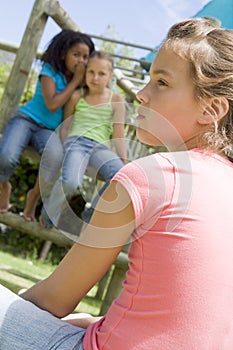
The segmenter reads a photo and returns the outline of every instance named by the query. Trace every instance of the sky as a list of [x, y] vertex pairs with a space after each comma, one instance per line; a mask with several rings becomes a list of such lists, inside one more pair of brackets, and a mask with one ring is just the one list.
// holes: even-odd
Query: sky
[[[99, 35], [104, 35], [108, 32], [107, 27], [111, 27], [110, 33], [114, 33], [116, 39], [153, 48], [158, 45], [165, 36], [170, 26], [177, 21], [190, 17], [196, 14], [209, 0], [108, 0], [59, 0], [60, 4], [80, 28], [85, 33]], [[30, 14], [34, 4], [34, 0], [1, 0], [0, 28], [0, 41], [20, 45]], [[54, 21], [50, 18], [47, 23], [38, 48], [44, 50], [51, 38], [61, 30]], [[147, 53], [147, 51], [142, 51], [142, 55]]]

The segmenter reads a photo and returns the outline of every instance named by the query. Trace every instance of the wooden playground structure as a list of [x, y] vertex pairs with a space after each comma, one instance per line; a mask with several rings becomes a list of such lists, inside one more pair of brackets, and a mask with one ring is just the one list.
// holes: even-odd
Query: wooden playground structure
[[[36, 57], [39, 57], [38, 46], [48, 19], [50, 17], [56, 22], [61, 29], [69, 29], [81, 31], [78, 26], [56, 0], [35, 0], [34, 4], [20, 47], [16, 48], [6, 44], [0, 43], [0, 49], [15, 53], [16, 55], [0, 104], [0, 134], [1, 134], [7, 122], [17, 109], [31, 70], [32, 64]], [[71, 246], [75, 241], [77, 237], [67, 233], [65, 235], [55, 228], [51, 229], [43, 229], [38, 223], [32, 222], [27, 222], [19, 215], [9, 212], [0, 215], [0, 222], [17, 230], [42, 239], [48, 242], [52, 242], [60, 246]], [[121, 283], [124, 278], [128, 265], [128, 258], [126, 253], [122, 252], [116, 260], [114, 264], [114, 270], [103, 301], [101, 311], [102, 314], [106, 312], [112, 301], [119, 293], [121, 289]], [[142, 74], [142, 70], [137, 71], [137, 69], [133, 70], [127, 75], [126, 70], [115, 67], [114, 74], [117, 84], [126, 94], [127, 98], [132, 101], [136, 98], [136, 93], [145, 82], [144, 78], [146, 73]], [[131, 158], [133, 158], [135, 153], [133, 149], [133, 144], [129, 143], [128, 146], [131, 153]], [[125, 44], [149, 50], [153, 49], [126, 43]], [[122, 44], [120, 41], [104, 38], [106, 40]], [[137, 156], [145, 155], [145, 145], [141, 154], [137, 154]], [[104, 39], [94, 35], [89, 35], [93, 38]], [[135, 134], [131, 131], [131, 142]], [[132, 59], [139, 64], [141, 60]], [[30, 156], [35, 157], [34, 151]], [[142, 75], [138, 80], [138, 73]], [[133, 58], [125, 57], [128, 60]]]

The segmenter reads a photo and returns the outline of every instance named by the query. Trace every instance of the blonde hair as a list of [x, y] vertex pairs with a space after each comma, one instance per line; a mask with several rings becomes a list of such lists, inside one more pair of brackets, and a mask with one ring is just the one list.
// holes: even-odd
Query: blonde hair
[[233, 30], [218, 28], [219, 23], [210, 18], [196, 18], [179, 22], [171, 27], [163, 44], [163, 46], [173, 50], [176, 54], [191, 63], [191, 73], [195, 89], [196, 98], [202, 102], [207, 98], [223, 96], [228, 100], [229, 106], [229, 112], [218, 122], [215, 120], [213, 124], [213, 128], [203, 135], [202, 141], [207, 141], [210, 148], [215, 151], [224, 152], [229, 159], [233, 160]]
[[110, 70], [113, 71], [114, 63], [112, 56], [107, 52], [103, 51], [99, 50], [101, 51], [93, 51], [89, 57], [89, 61], [90, 60], [95, 57], [97, 57], [97, 58], [105, 60], [109, 62]]

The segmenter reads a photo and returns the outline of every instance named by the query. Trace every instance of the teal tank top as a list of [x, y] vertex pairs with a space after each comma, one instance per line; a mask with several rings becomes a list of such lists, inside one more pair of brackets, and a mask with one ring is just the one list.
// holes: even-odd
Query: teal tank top
[[37, 123], [45, 126], [46, 128], [54, 130], [59, 126], [62, 121], [63, 117], [63, 112], [64, 108], [63, 106], [53, 112], [49, 111], [46, 105], [43, 94], [40, 79], [41, 76], [47, 76], [51, 78], [54, 82], [56, 86], [56, 93], [59, 93], [65, 89], [67, 85], [67, 82], [65, 77], [61, 72], [57, 71], [49, 64], [45, 63], [40, 71], [34, 96], [33, 95], [32, 99], [18, 109], [18, 111], [28, 117], [29, 117]]
[[83, 136], [91, 139], [96, 141], [100, 143], [106, 143], [111, 137], [113, 130], [113, 110], [111, 102], [112, 96], [111, 92], [110, 98], [108, 102], [104, 104], [96, 106], [92, 106], [87, 103], [83, 97], [81, 97], [75, 108], [75, 112], [71, 129], [68, 136]]

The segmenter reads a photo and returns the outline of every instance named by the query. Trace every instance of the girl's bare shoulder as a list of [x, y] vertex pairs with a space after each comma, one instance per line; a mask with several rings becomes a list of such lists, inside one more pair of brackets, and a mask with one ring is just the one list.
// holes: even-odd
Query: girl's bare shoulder
[[117, 93], [113, 93], [112, 98], [112, 102], [124, 102], [124, 98], [119, 94]]
[[71, 103], [72, 103], [76, 104], [80, 99], [83, 95], [82, 89], [78, 89], [74, 91], [70, 99]]
[[73, 98], [80, 98], [83, 94], [82, 89], [77, 89], [73, 92], [72, 97]]

